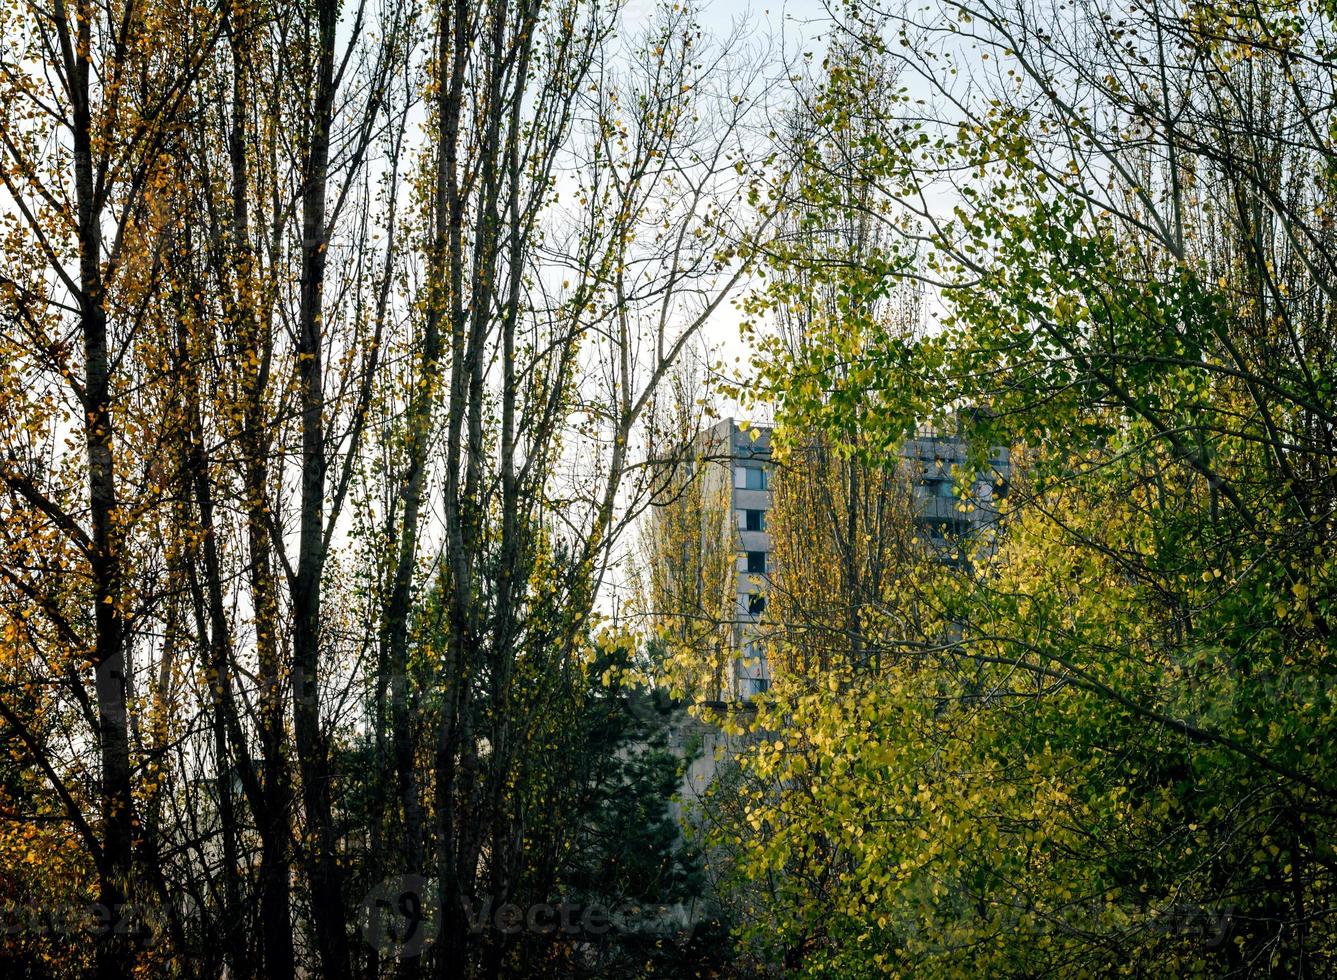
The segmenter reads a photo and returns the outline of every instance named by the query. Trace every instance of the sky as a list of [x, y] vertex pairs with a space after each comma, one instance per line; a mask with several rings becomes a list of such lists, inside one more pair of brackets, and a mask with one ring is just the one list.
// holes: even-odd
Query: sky
[[[820, 45], [820, 36], [828, 20], [825, 4], [820, 0], [782, 0], [778, 3], [753, 0], [703, 0], [700, 6], [700, 21], [704, 30], [719, 42], [736, 35], [749, 44], [772, 47], [770, 56], [787, 63], [797, 63], [805, 51], [815, 51]], [[710, 360], [722, 362], [726, 368], [745, 371], [752, 350], [740, 334], [741, 314], [737, 306], [753, 284], [745, 281], [736, 290], [730, 301], [722, 305], [702, 332], [702, 347], [708, 349]], [[627, 0], [623, 10], [624, 29], [629, 36], [648, 22], [660, 0]], [[757, 421], [769, 421], [769, 414], [753, 409], [743, 409], [736, 403], [716, 397], [720, 416]]]
[[[768, 57], [776, 60], [777, 81], [785, 75], [782, 63], [796, 63], [805, 51], [816, 51], [827, 15], [822, 0], [789, 0], [783, 3], [759, 3], [752, 0], [704, 0], [699, 17], [702, 28], [718, 42], [734, 37], [758, 50], [769, 48]], [[727, 373], [746, 373], [751, 350], [740, 335], [741, 313], [737, 305], [755, 285], [755, 280], [741, 282], [728, 301], [720, 306], [703, 330], [696, 351], [724, 364]], [[599, 605], [602, 613], [616, 617], [633, 586], [623, 562], [635, 555], [635, 532], [620, 541], [616, 560], [605, 585]], [[648, 25], [660, 0], [628, 0], [623, 8], [623, 36], [629, 41]], [[770, 422], [769, 411], [742, 407], [716, 394], [713, 406], [720, 417], [752, 422]]]

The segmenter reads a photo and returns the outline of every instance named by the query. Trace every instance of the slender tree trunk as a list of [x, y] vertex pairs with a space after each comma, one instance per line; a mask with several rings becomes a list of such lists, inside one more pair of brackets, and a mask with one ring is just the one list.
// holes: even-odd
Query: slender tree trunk
[[276, 585], [269, 548], [270, 544], [264, 512], [268, 481], [264, 438], [254, 429], [247, 448], [245, 487], [250, 590], [254, 603], [259, 690], [259, 729], [262, 764], [262, 803], [256, 814], [261, 844], [260, 899], [263, 958], [266, 977], [282, 980], [295, 976], [291, 898], [291, 861], [290, 856], [292, 795], [284, 719], [284, 681], [277, 641], [278, 614]]
[[443, 133], [438, 139], [438, 163], [434, 210], [435, 229], [428, 279], [429, 296], [424, 319], [420, 374], [413, 378], [406, 421], [409, 433], [406, 474], [401, 492], [403, 505], [392, 589], [385, 613], [385, 641], [391, 748], [402, 816], [406, 866], [418, 874], [424, 861], [423, 814], [414, 766], [407, 674], [409, 617], [412, 601], [412, 585], [417, 560], [420, 516], [427, 470], [430, 431], [438, 387], [442, 345], [440, 323], [447, 306], [445, 262], [448, 216], [444, 139]]
[[460, 126], [470, 39], [470, 6], [467, 0], [457, 0], [452, 4], [442, 4], [437, 25], [438, 102], [436, 122], [439, 130], [438, 193], [444, 200], [445, 247], [437, 275], [444, 281], [450, 330], [451, 351], [444, 495], [449, 596], [447, 606], [447, 662], [442, 672], [446, 694], [437, 735], [434, 760], [437, 872], [442, 922], [437, 955], [438, 976], [452, 977], [467, 960], [469, 935], [464, 903], [472, 898], [466, 891], [463, 842], [459, 830], [459, 798], [471, 796], [474, 776], [467, 759], [461, 759], [472, 738], [467, 686], [470, 675], [467, 612], [472, 583], [469, 568], [463, 560], [463, 536], [459, 508], [462, 424], [464, 420], [464, 353], [465, 341], [463, 221], [465, 205], [458, 182]]
[[[208, 457], [205, 450], [202, 417], [198, 399], [201, 385], [184, 318], [178, 315], [176, 371], [183, 382], [185, 421], [182, 491], [186, 501], [193, 497], [198, 514], [205, 586], [200, 589], [197, 569], [192, 566], [188, 571], [195, 599], [198, 640], [208, 666], [209, 697], [218, 805], [219, 830], [223, 854], [223, 906], [219, 914], [224, 942], [218, 958], [227, 966], [230, 976], [249, 977], [252, 971], [246, 955], [240, 888], [238, 828], [232, 792], [234, 769], [231, 763], [231, 639], [225, 604]], [[188, 229], [185, 253], [176, 259], [184, 267], [190, 251]]]
[[[251, 175], [247, 149], [251, 94], [253, 24], [244, 4], [231, 11], [229, 39], [233, 63], [231, 122], [228, 145], [231, 187], [230, 242], [232, 316], [239, 348], [243, 352], [241, 450], [242, 507], [246, 532], [248, 586], [250, 590], [258, 670], [258, 728], [261, 762], [258, 787], [247, 788], [262, 849], [259, 875], [260, 941], [265, 977], [286, 980], [295, 975], [291, 897], [291, 819], [292, 795], [284, 718], [285, 671], [278, 652], [279, 612], [268, 515], [270, 431], [265, 410], [272, 340], [267, 321], [256, 304], [259, 291], [248, 202]], [[252, 761], [244, 733], [237, 728], [232, 731], [241, 771], [250, 776]]]
[[[117, 507], [107, 321], [102, 284], [102, 203], [95, 179], [93, 162], [89, 47], [93, 14], [90, 3], [81, 2], [76, 12], [78, 45], [71, 82], [75, 189], [78, 225], [80, 289], [79, 314], [85, 364], [85, 439], [92, 538], [90, 569], [93, 589], [95, 636], [93, 659], [97, 702], [102, 848], [98, 870], [100, 898], [112, 924], [127, 897], [133, 860], [133, 824], [127, 705], [124, 603]], [[124, 938], [109, 924], [97, 939], [97, 973], [104, 978], [128, 976], [132, 962]]]
[[[493, 685], [492, 738], [494, 759], [499, 771], [493, 778], [491, 851], [493, 908], [510, 901], [515, 866], [520, 858], [514, 811], [507, 803], [513, 752], [513, 737], [510, 701], [514, 651], [515, 593], [526, 572], [521, 565], [519, 484], [516, 469], [517, 391], [515, 337], [521, 299], [519, 271], [523, 264], [524, 234], [519, 202], [521, 174], [520, 148], [521, 102], [517, 97], [510, 103], [504, 162], [508, 189], [506, 212], [508, 228], [505, 244], [510, 278], [501, 325], [502, 414], [500, 460], [502, 520], [491, 672]], [[521, 20], [531, 26], [520, 31], [517, 76], [524, 78], [529, 71], [537, 6], [526, 4], [521, 7]], [[492, 977], [501, 974], [505, 951], [499, 936], [495, 936], [489, 966]], [[496, 228], [493, 238], [498, 253], [502, 252], [501, 211], [494, 196], [492, 219]], [[503, 113], [498, 90], [496, 114]]]
[[[94, 271], [92, 281], [85, 275], [81, 315], [86, 363], [86, 443], [89, 468], [90, 513], [93, 532], [92, 578], [96, 608], [94, 662], [98, 717], [98, 745], [101, 770], [100, 799], [103, 819], [99, 901], [114, 923], [127, 897], [132, 868], [133, 829], [126, 679], [125, 634], [121, 608], [123, 600], [116, 509], [116, 491], [110, 405], [106, 318]], [[129, 976], [130, 958], [124, 938], [109, 927], [98, 943], [98, 976], [105, 978]], [[86, 240], [99, 241], [95, 231]], [[76, 163], [76, 170], [82, 172], [86, 166]], [[83, 266], [98, 264], [95, 257]]]
[[301, 409], [301, 497], [299, 553], [292, 593], [293, 635], [293, 708], [295, 742], [301, 772], [306, 831], [313, 851], [309, 859], [310, 900], [323, 976], [333, 980], [351, 977], [350, 949], [346, 930], [342, 872], [337, 861], [328, 753], [321, 730], [319, 713], [321, 584], [324, 567], [326, 468], [323, 385], [323, 288], [326, 264], [326, 201], [334, 88], [334, 51], [338, 4], [333, 0], [321, 0], [317, 7], [316, 97], [308, 140], [302, 199], [303, 250], [297, 346]]

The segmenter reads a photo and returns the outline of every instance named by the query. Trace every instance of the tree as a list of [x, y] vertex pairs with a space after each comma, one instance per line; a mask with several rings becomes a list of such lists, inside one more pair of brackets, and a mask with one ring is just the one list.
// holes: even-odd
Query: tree
[[[979, 575], [947, 577], [927, 594], [941, 626], [885, 644], [901, 666], [838, 687], [840, 697], [787, 703], [763, 723], [800, 734], [753, 757], [756, 778], [782, 786], [820, 768], [815, 797], [783, 810], [761, 803], [749, 875], [775, 875], [825, 841], [856, 856], [831, 888], [825, 931], [800, 956], [808, 972], [1033, 973], [1072, 971], [1320, 974], [1332, 953], [1325, 829], [1332, 785], [1327, 753], [1330, 566], [1331, 434], [1326, 185], [1297, 176], [1327, 167], [1325, 129], [1287, 121], [1321, 117], [1331, 69], [1327, 14], [1295, 8], [1229, 15], [1218, 7], [1084, 9], [958, 3], [930, 22], [847, 10], [852, 53], [830, 63], [828, 83], [812, 101], [818, 147], [853, 130], [880, 134], [846, 162], [896, 206], [878, 277], [852, 272], [843, 281], [866, 296], [898, 280], [931, 279], [943, 298], [943, 328], [913, 343], [879, 342], [855, 350], [831, 338], [794, 357], [782, 351], [762, 367], [795, 422], [815, 397], [826, 432], [860, 431], [876, 459], [922, 417], [961, 403], [987, 408], [969, 417], [979, 459], [996, 443], [1017, 446], [1027, 475], [1014, 486], [1007, 533], [997, 553], [975, 555]], [[941, 116], [925, 112], [878, 67], [891, 60], [927, 80]], [[850, 207], [819, 181], [804, 186], [822, 208]], [[971, 58], [974, 89], [958, 83]]]
[[[747, 100], [732, 97], [728, 60], [709, 53], [688, 9], [669, 12], [629, 54], [630, 73], [611, 57], [609, 14], [583, 5], [452, 5], [436, 10], [432, 27], [432, 147], [426, 159], [422, 254], [425, 277], [412, 318], [403, 388], [384, 387], [391, 439], [384, 447], [393, 492], [368, 523], [393, 554], [378, 585], [380, 666], [373, 686], [380, 752], [391, 752], [395, 791], [377, 790], [411, 863], [431, 843], [444, 915], [437, 961], [443, 971], [479, 954], [495, 972], [507, 956], [503, 938], [470, 934], [467, 911], [485, 897], [496, 908], [544, 883], [530, 877], [525, 812], [548, 784], [545, 759], [573, 735], [556, 727], [581, 694], [576, 659], [588, 633], [594, 600], [619, 535], [644, 504], [645, 482], [632, 483], [634, 445], [660, 382], [742, 273], [732, 263], [733, 231], [715, 203], [734, 173], [724, 159], [737, 148]], [[413, 607], [426, 587], [440, 604], [415, 652]], [[425, 576], [421, 553], [426, 541], [437, 551], [431, 574]], [[608, 352], [590, 360], [586, 352], [595, 337], [607, 338]], [[582, 467], [578, 481], [561, 482], [571, 465]]]
[[641, 526], [632, 611], [658, 660], [646, 667], [648, 674], [667, 684], [688, 703], [718, 700], [728, 690], [738, 588], [727, 446], [717, 445], [705, 423], [704, 384], [691, 366], [686, 365], [672, 377], [669, 402], [655, 421], [661, 443], [670, 450], [658, 462], [652, 510]]
[[[155, 416], [166, 374], [153, 358], [159, 327], [157, 302], [164, 273], [162, 198], [189, 93], [218, 38], [220, 17], [208, 7], [168, 4], [149, 13], [132, 3], [98, 6], [84, 2], [49, 10], [24, 3], [7, 13], [5, 31], [15, 44], [0, 91], [4, 106], [3, 179], [7, 200], [5, 295], [6, 344], [28, 377], [10, 376], [4, 395], [14, 409], [5, 449], [6, 527], [12, 545], [5, 568], [6, 615], [16, 633], [6, 650], [19, 677], [56, 683], [48, 710], [71, 712], [87, 727], [75, 745], [95, 748], [95, 805], [71, 778], [81, 767], [30, 728], [10, 688], [0, 714], [24, 744], [25, 756], [44, 772], [93, 865], [103, 926], [97, 930], [97, 973], [107, 977], [128, 975], [132, 959], [120, 915], [149, 882], [134, 853], [144, 834], [136, 814], [136, 778], [144, 760], [134, 758], [133, 662], [161, 596], [135, 573], [155, 556], [153, 511], [166, 491], [163, 469], [134, 452], [141, 434], [171, 429], [177, 420]], [[55, 441], [68, 431], [83, 443], [81, 462]], [[31, 615], [46, 622], [38, 631], [22, 627]], [[46, 556], [28, 549], [53, 544]]]
[[[617, 10], [584, 3], [321, 3], [9, 5], [0, 17], [8, 54], [0, 63], [4, 213], [0, 553], [4, 653], [0, 732], [17, 768], [2, 772], [19, 829], [0, 840], [7, 854], [51, 859], [5, 882], [20, 903], [44, 883], [81, 891], [70, 902], [107, 910], [96, 958], [104, 975], [178, 968], [204, 976], [503, 971], [532, 953], [529, 943], [470, 931], [465, 914], [477, 901], [548, 900], [574, 830], [535, 812], [589, 789], [555, 782], [553, 758], [579, 755], [589, 680], [583, 663], [600, 628], [597, 603], [621, 536], [647, 502], [659, 386], [753, 261], [734, 247], [760, 210], [723, 208], [751, 179], [745, 164], [757, 69], [709, 43], [688, 8], [665, 9], [642, 41], [616, 38]], [[355, 943], [360, 898], [399, 873], [435, 876], [447, 918], [436, 950], [395, 965]], [[5, 937], [11, 962], [79, 971], [78, 925], [56, 938]]]

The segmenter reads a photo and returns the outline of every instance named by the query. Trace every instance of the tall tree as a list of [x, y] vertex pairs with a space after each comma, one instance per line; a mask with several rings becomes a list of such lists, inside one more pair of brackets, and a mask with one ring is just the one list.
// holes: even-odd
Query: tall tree
[[[893, 204], [876, 276], [853, 272], [842, 279], [865, 298], [897, 282], [930, 280], [941, 298], [941, 329], [915, 341], [853, 346], [835, 335], [797, 356], [778, 349], [763, 368], [797, 422], [815, 396], [832, 437], [855, 427], [882, 459], [919, 418], [960, 403], [988, 407], [970, 418], [977, 459], [998, 442], [1017, 446], [1026, 464], [1000, 551], [976, 556], [981, 575], [946, 579], [924, 595], [934, 628], [883, 643], [899, 666], [834, 687], [837, 698], [780, 705], [764, 724], [789, 726], [803, 737], [754, 755], [752, 772], [763, 785], [782, 786], [821, 766], [816, 797], [786, 811], [761, 801], [746, 874], [765, 880], [827, 841], [857, 857], [817, 909], [789, 890], [795, 921], [824, 923], [798, 957], [809, 972], [870, 970], [1027, 975], [1061, 970], [1321, 974], [1332, 956], [1329, 861], [1322, 841], [1333, 791], [1325, 688], [1330, 656], [1332, 437], [1327, 183], [1299, 176], [1327, 170], [1326, 93], [1332, 84], [1328, 14], [1306, 7], [1239, 12], [1212, 5], [1095, 8], [964, 2], [924, 21], [865, 9], [838, 11], [854, 47], [830, 64], [828, 83], [812, 103], [817, 145], [842, 144], [850, 130], [879, 132], [843, 163]], [[933, 98], [903, 90], [887, 62], [924, 78]], [[838, 212], [849, 205], [819, 180], [804, 191]]]
[[[51, 9], [25, 3], [9, 12], [5, 29], [14, 44], [4, 72], [3, 179], [10, 215], [5, 278], [9, 342], [27, 352], [51, 399], [63, 388], [61, 408], [28, 416], [29, 436], [9, 446], [4, 470], [10, 508], [35, 508], [69, 540], [74, 565], [50, 568], [36, 580], [24, 563], [7, 568], [6, 581], [19, 602], [54, 618], [61, 649], [29, 649], [40, 662], [61, 664], [55, 672], [93, 727], [98, 785], [95, 815], [84, 810], [47, 746], [25, 736], [34, 763], [46, 770], [92, 858], [105, 925], [98, 933], [98, 975], [126, 976], [134, 965], [124, 928], [113, 928], [136, 891], [136, 830], [130, 705], [136, 633], [158, 598], [136, 583], [136, 562], [148, 558], [140, 549], [141, 517], [164, 492], [160, 476], [149, 467], [143, 479], [127, 479], [142, 463], [121, 440], [150, 420], [133, 416], [135, 388], [164, 383], [160, 368], [135, 360], [135, 339], [157, 328], [150, 320], [163, 275], [163, 212], [158, 203], [190, 92], [218, 37], [219, 16], [207, 7], [171, 4], [151, 12], [132, 2], [108, 5], [80, 2]], [[34, 448], [58, 427], [77, 432], [83, 444], [83, 500], [77, 503], [64, 477], [41, 469]], [[41, 265], [7, 258], [18, 249], [41, 257]], [[25, 733], [21, 718], [5, 705], [6, 723]], [[69, 591], [71, 575], [87, 584]]]
[[[235, 3], [206, 7], [89, 3], [6, 6], [0, 31], [13, 48], [0, 63], [4, 236], [2, 478], [3, 742], [23, 763], [0, 771], [16, 830], [0, 835], [0, 850], [26, 865], [5, 887], [46, 915], [43, 882], [101, 902], [96, 961], [106, 975], [178, 968], [203, 975], [270, 976], [519, 971], [537, 961], [534, 941], [470, 932], [467, 915], [481, 902], [547, 900], [567, 875], [572, 834], [554, 815], [589, 789], [551, 759], [582, 753], [600, 596], [625, 531], [652, 491], [644, 461], [664, 451], [649, 425], [661, 383], [753, 261], [734, 249], [758, 210], [723, 207], [745, 187], [757, 68], [707, 40], [688, 8], [665, 8], [642, 40], [620, 40], [617, 10], [586, 3]], [[398, 873], [434, 876], [447, 912], [438, 949], [414, 963], [391, 964], [352, 941], [367, 919], [358, 899]], [[5, 942], [6, 962], [84, 968], [73, 928]]]

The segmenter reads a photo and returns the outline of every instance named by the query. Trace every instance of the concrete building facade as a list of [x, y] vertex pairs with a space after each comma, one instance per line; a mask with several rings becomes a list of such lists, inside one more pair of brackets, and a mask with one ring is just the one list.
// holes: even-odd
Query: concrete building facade
[[[770, 578], [777, 571], [768, 521], [773, 499], [774, 469], [770, 427], [725, 419], [703, 431], [699, 437], [700, 458], [706, 462], [706, 493], [721, 495], [729, 501], [727, 524], [717, 532], [728, 536], [735, 551], [736, 606], [732, 625], [733, 659], [719, 701], [745, 701], [768, 689], [772, 676], [757, 626], [765, 609]], [[1006, 494], [1011, 474], [1011, 457], [1006, 447], [994, 447], [985, 466], [977, 469], [964, 484], [964, 494], [958, 493], [961, 473], [969, 466], [968, 445], [957, 431], [925, 426], [901, 447], [909, 479], [913, 481], [916, 513], [923, 541], [947, 564], [958, 565], [965, 561], [961, 543], [999, 522], [998, 500]]]
[[771, 677], [764, 650], [758, 639], [757, 624], [765, 607], [767, 587], [774, 563], [772, 539], [766, 525], [772, 502], [771, 428], [767, 426], [740, 426], [734, 419], [725, 419], [701, 433], [702, 457], [710, 463], [706, 472], [706, 494], [721, 494], [729, 503], [725, 526], [719, 532], [728, 536], [736, 553], [734, 574], [736, 599], [732, 626], [733, 656], [720, 701], [745, 700], [768, 689]]
[[[670, 729], [669, 748], [686, 763], [673, 811], [676, 818], [690, 822], [699, 820], [699, 809], [721, 766], [763, 735], [748, 731], [740, 733], [721, 722], [732, 712], [750, 713], [756, 707], [748, 702], [769, 687], [773, 676], [759, 632], [772, 574], [784, 574], [777, 568], [769, 525], [775, 475], [770, 426], [742, 426], [728, 418], [700, 433], [698, 458], [705, 463], [706, 492], [728, 500], [728, 515], [723, 527], [702, 528], [702, 534], [726, 534], [735, 551], [736, 612], [730, 629], [733, 642], [731, 669], [716, 702], [701, 713], [681, 709]], [[937, 560], [955, 566], [965, 565], [961, 540], [999, 523], [998, 499], [1007, 493], [1011, 472], [1010, 453], [1002, 447], [990, 451], [988, 462], [965, 482], [964, 497], [954, 489], [970, 463], [967, 443], [957, 432], [924, 428], [902, 446], [906, 478], [912, 482], [920, 540], [936, 552]]]

